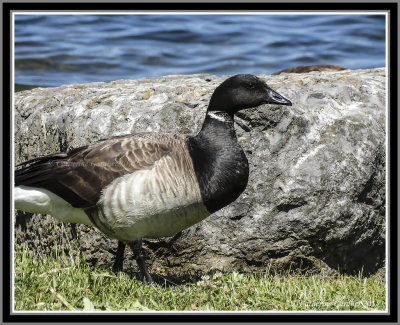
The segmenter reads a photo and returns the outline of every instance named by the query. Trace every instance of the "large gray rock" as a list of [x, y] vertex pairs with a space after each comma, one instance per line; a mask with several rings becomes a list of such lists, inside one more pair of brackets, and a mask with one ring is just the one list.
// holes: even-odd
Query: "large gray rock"
[[[266, 105], [239, 113], [236, 119], [238, 138], [247, 155], [250, 165], [250, 176], [247, 188], [237, 201], [194, 226], [172, 237], [145, 241], [150, 272], [179, 275], [203, 273], [213, 270], [263, 271], [268, 265], [279, 270], [300, 267], [304, 270], [317, 271], [323, 268], [349, 273], [373, 273], [385, 263], [385, 69], [379, 69], [301, 74], [261, 75], [271, 87], [291, 100], [293, 107]], [[15, 163], [36, 157], [81, 146], [109, 136], [141, 131], [195, 133], [200, 129], [212, 91], [226, 78], [209, 75], [191, 75], [62, 86], [55, 88], [40, 88], [15, 94]], [[15, 224], [16, 251], [25, 245], [39, 255], [54, 252], [55, 247], [80, 251], [90, 265], [112, 267], [117, 241], [109, 240], [97, 230], [81, 225], [74, 228], [67, 224], [63, 226], [55, 220], [46, 216], [17, 213]], [[131, 253], [127, 251], [124, 269], [135, 268]], [[71, 236], [78, 238], [70, 242]]]

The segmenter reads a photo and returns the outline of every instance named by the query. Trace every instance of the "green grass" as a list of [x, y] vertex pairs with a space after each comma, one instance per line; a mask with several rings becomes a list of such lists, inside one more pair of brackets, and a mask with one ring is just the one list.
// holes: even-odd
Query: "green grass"
[[353, 310], [373, 311], [385, 309], [385, 280], [377, 275], [369, 277], [340, 275], [336, 276], [317, 275], [307, 276], [296, 274], [281, 275], [271, 272], [255, 275], [247, 275], [236, 273], [207, 275], [197, 282], [185, 284], [183, 292], [176, 288], [160, 285], [148, 286], [125, 273], [114, 274], [111, 270], [94, 268], [89, 268], [81, 258], [61, 253], [54, 257], [38, 258], [26, 250], [15, 254], [15, 310], [65, 311], [72, 310], [90, 310], [103, 311], [128, 310], [197, 311], [206, 310], [231, 311], [235, 310], [262, 311], [280, 310], [284, 311], [337, 310]]

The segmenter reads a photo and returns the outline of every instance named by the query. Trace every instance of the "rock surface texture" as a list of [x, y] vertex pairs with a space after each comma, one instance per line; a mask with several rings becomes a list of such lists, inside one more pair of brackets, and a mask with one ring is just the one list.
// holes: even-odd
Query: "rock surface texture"
[[[386, 124], [385, 69], [379, 69], [330, 72], [313, 72], [305, 74], [258, 75], [274, 89], [292, 101], [293, 107], [266, 105], [240, 112], [236, 118], [238, 138], [247, 155], [250, 165], [250, 176], [247, 188], [237, 201], [190, 228], [172, 237], [144, 241], [150, 272], [158, 274], [179, 276], [201, 274], [214, 270], [264, 271], [268, 265], [279, 270], [299, 268], [311, 271], [323, 269], [354, 274], [362, 270], [367, 274], [376, 272], [385, 262], [385, 146]], [[188, 75], [99, 83], [67, 85], [55, 88], [39, 88], [15, 94], [15, 163], [55, 152], [68, 150], [111, 136], [144, 131], [195, 134], [200, 129], [212, 91], [226, 78], [209, 75]], [[39, 255], [52, 253], [56, 247], [79, 250], [89, 265], [109, 267], [113, 264], [117, 241], [108, 239], [99, 231], [88, 226], [63, 224], [48, 216], [26, 214], [17, 212], [15, 222], [15, 250], [21, 250], [24, 244]], [[131, 253], [127, 248], [124, 269], [137, 269]], [[71, 245], [66, 238], [76, 237]]]

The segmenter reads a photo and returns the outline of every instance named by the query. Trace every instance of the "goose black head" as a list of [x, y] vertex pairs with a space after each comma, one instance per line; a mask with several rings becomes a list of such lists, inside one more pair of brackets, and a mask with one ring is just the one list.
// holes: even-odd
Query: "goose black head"
[[242, 109], [250, 108], [269, 103], [270, 104], [286, 105], [291, 106], [292, 104], [289, 100], [270, 88], [266, 83], [254, 75], [246, 74], [239, 74], [229, 78], [216, 88], [211, 98], [208, 110], [211, 111], [223, 111], [231, 115]]

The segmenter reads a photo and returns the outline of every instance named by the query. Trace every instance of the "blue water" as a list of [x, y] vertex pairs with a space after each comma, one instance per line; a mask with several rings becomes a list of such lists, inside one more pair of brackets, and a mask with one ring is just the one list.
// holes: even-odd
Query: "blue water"
[[385, 67], [385, 17], [381, 15], [15, 15], [15, 80], [17, 84], [52, 86], [71, 83], [81, 83], [177, 74], [209, 73], [219, 75], [226, 75], [239, 73], [268, 74], [296, 65], [335, 64], [351, 69]]

